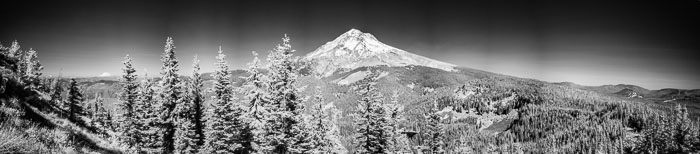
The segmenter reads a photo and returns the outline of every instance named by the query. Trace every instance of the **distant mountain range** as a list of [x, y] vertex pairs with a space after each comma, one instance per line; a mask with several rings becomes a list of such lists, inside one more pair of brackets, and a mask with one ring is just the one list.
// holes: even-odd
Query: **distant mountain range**
[[677, 104], [684, 104], [693, 114], [700, 114], [700, 89], [691, 90], [667, 88], [656, 90], [650, 90], [639, 86], [622, 84], [614, 85], [590, 86], [585, 86], [576, 84], [569, 82], [562, 82], [560, 83], [553, 83], [556, 84], [581, 89], [588, 90], [607, 95], [629, 99], [640, 102], [670, 106]]
[[[356, 29], [351, 29], [333, 40], [321, 46], [314, 51], [302, 57], [303, 61], [308, 62], [306, 74], [314, 76], [303, 80], [309, 84], [317, 84], [318, 80], [338, 86], [347, 86], [365, 77], [369, 69], [380, 71], [381, 83], [384, 87], [388, 87], [409, 93], [418, 94], [426, 88], [433, 89], [441, 88], [448, 92], [473, 79], [499, 77], [513, 80], [534, 81], [539, 83], [557, 85], [596, 92], [602, 94], [643, 102], [671, 105], [675, 103], [692, 104], [688, 108], [692, 110], [700, 111], [700, 89], [693, 90], [675, 89], [670, 88], [657, 90], [650, 90], [639, 86], [622, 84], [614, 85], [586, 86], [568, 82], [552, 83], [514, 77], [463, 67], [414, 54], [383, 43], [371, 34], [362, 32]], [[114, 86], [112, 81], [118, 80], [118, 75], [117, 76], [103, 77], [82, 78], [93, 85], [99, 85], [106, 89], [117, 89], [104, 87]], [[240, 85], [240, 77], [248, 75], [245, 70], [232, 70], [232, 79], [236, 85]], [[201, 74], [205, 81], [212, 79], [209, 72]], [[94, 84], [103, 80], [106, 84]]]

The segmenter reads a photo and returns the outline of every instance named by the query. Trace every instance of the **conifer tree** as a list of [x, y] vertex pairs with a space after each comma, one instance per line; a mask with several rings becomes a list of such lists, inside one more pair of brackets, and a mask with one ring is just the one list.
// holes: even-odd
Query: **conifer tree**
[[438, 113], [438, 106], [437, 102], [433, 102], [433, 106], [427, 116], [426, 116], [428, 124], [427, 125], [427, 130], [426, 135], [428, 138], [428, 145], [432, 154], [441, 154], [445, 153], [444, 146], [444, 140], [443, 142], [444, 134], [444, 127], [442, 123], [441, 122], [441, 117]]
[[138, 94], [137, 100], [134, 108], [135, 118], [136, 116], [135, 128], [139, 137], [139, 142], [140, 151], [148, 153], [156, 153], [160, 152], [158, 142], [157, 126], [156, 124], [158, 117], [156, 102], [155, 98], [156, 93], [154, 89], [154, 82], [145, 75], [145, 79], [141, 81], [137, 94]]
[[204, 98], [202, 92], [203, 84], [202, 78], [200, 72], [199, 74], [200, 69], [198, 56], [195, 55], [193, 62], [193, 71], [192, 80], [189, 86], [189, 95], [192, 106], [191, 111], [192, 109], [192, 122], [194, 125], [194, 135], [196, 135], [192, 137], [193, 144], [192, 142], [192, 149], [193, 149], [192, 153], [197, 153], [201, 150], [204, 143], [204, 130], [205, 126], [204, 111]]
[[162, 79], [160, 82], [158, 93], [158, 106], [159, 108], [157, 112], [159, 114], [158, 127], [158, 132], [162, 153], [173, 153], [175, 148], [174, 143], [174, 136], [176, 128], [175, 123], [177, 119], [177, 113], [173, 112], [177, 106], [182, 102], [182, 94], [181, 85], [178, 73], [179, 69], [179, 62], [175, 55], [176, 52], [174, 42], [172, 38], [168, 37], [164, 48], [164, 52], [161, 58], [162, 63], [161, 72]]
[[394, 93], [391, 98], [391, 103], [385, 104], [385, 109], [387, 113], [385, 117], [387, 122], [384, 128], [387, 132], [387, 136], [391, 138], [389, 142], [390, 144], [388, 151], [392, 153], [399, 153], [410, 152], [410, 148], [407, 142], [408, 139], [401, 133], [398, 127], [399, 122], [402, 120], [401, 112], [402, 108], [401, 104], [399, 104], [399, 95], [398, 91], [394, 91]]
[[6, 57], [10, 57], [8, 56], [9, 54], [9, 48], [4, 46], [5, 45], [2, 45], [1, 41], [0, 43], [0, 54], [4, 55]]
[[51, 88], [52, 86], [51, 96], [50, 94], [52, 105], [53, 105], [60, 108], [63, 103], [62, 102], [63, 98], [62, 95], [63, 91], [63, 87], [61, 83], [60, 78], [56, 78], [53, 82]]
[[94, 99], [92, 105], [90, 106], [90, 110], [92, 110], [91, 112], [95, 114], [91, 115], [91, 118], [96, 118], [96, 115], [100, 106], [103, 105], [100, 103], [103, 103], [103, 99], [102, 99], [100, 94], [99, 93], [94, 95]]
[[26, 58], [22, 55], [24, 55], [22, 51], [20, 50], [20, 46], [17, 40], [15, 40], [11, 43], [13, 44], [9, 47], [8, 54], [12, 59], [16, 60], [15, 72], [16, 72], [21, 75], [24, 76], [26, 71]]
[[112, 131], [111, 128], [111, 122], [109, 118], [109, 114], [103, 106], [103, 99], [102, 97], [98, 95], [95, 99], [94, 107], [95, 113], [92, 121], [93, 123], [93, 127], [98, 128], [97, 130], [98, 134], [102, 136], [102, 137], [106, 137], [108, 131]]
[[324, 112], [323, 105], [323, 96], [322, 98], [320, 87], [316, 87], [316, 94], [313, 99], [314, 108], [312, 106], [312, 117], [308, 124], [307, 132], [309, 132], [308, 138], [308, 142], [303, 145], [309, 151], [305, 151], [302, 153], [333, 153], [334, 151], [333, 142], [330, 136], [330, 118], [327, 113]]
[[68, 119], [72, 122], [80, 124], [82, 124], [82, 119], [81, 121], [80, 116], [82, 116], [83, 110], [81, 103], [83, 99], [83, 97], [77, 84], [76, 80], [73, 78], [71, 78], [69, 90], [68, 92], [69, 96], [67, 102], [69, 103], [68, 110]]
[[693, 146], [698, 146], [693, 144], [699, 144], [697, 138], [695, 138], [696, 134], [698, 130], [693, 130], [693, 123], [688, 116], [688, 112], [687, 108], [679, 103], [676, 107], [674, 111], [674, 122], [675, 126], [672, 128], [674, 132], [672, 137], [676, 147], [675, 148], [679, 151], [683, 153], [689, 152], [694, 149]]
[[268, 88], [267, 82], [267, 76], [266, 76], [260, 72], [260, 62], [258, 58], [258, 54], [253, 51], [254, 59], [249, 65], [248, 74], [251, 74], [248, 76], [243, 78], [245, 82], [244, 82], [242, 90], [246, 91], [244, 99], [248, 101], [249, 111], [252, 118], [257, 121], [263, 121], [265, 118], [266, 112], [268, 112], [265, 105], [270, 103], [269, 96], [267, 92]]
[[301, 98], [298, 94], [299, 90], [295, 85], [300, 68], [297, 67], [298, 59], [291, 56], [296, 51], [291, 48], [289, 36], [285, 35], [282, 44], [277, 46], [268, 56], [269, 65], [269, 90], [271, 103], [269, 104], [270, 114], [270, 118], [266, 127], [266, 151], [276, 153], [297, 153], [308, 150], [300, 146], [300, 142], [304, 137], [304, 123], [300, 112], [304, 109]]
[[329, 116], [327, 121], [330, 122], [328, 130], [326, 133], [326, 140], [329, 141], [332, 147], [332, 151], [329, 153], [347, 153], [347, 149], [342, 144], [341, 140], [340, 127], [339, 129], [338, 125], [340, 122], [341, 115], [342, 111], [340, 111], [332, 102], [322, 109], [327, 111]]
[[355, 136], [356, 142], [355, 144], [357, 153], [387, 153], [390, 143], [389, 130], [386, 130], [386, 126], [388, 122], [386, 119], [386, 113], [383, 106], [382, 95], [375, 86], [379, 75], [373, 71], [369, 71], [368, 75], [363, 79], [357, 82], [353, 89], [362, 97], [358, 102], [358, 111], [355, 124], [357, 128]]
[[123, 134], [120, 135], [120, 140], [131, 148], [138, 149], [138, 138], [139, 136], [136, 131], [135, 125], [134, 106], [136, 102], [137, 94], [138, 83], [136, 82], [137, 76], [135, 73], [136, 72], [131, 63], [131, 58], [127, 54], [123, 63], [124, 65], [122, 79], [122, 89], [120, 99], [119, 109], [121, 113], [118, 118], [119, 118], [119, 127], [118, 131]]
[[240, 103], [234, 102], [233, 90], [230, 84], [230, 74], [227, 62], [221, 48], [219, 48], [215, 70], [212, 76], [214, 79], [214, 86], [211, 88], [214, 93], [213, 99], [214, 99], [207, 112], [207, 120], [205, 137], [206, 153], [250, 153], [255, 151], [251, 146], [252, 135], [246, 133], [247, 125], [247, 120], [245, 118], [244, 110]]
[[8, 52], [8, 56], [12, 58], [17, 58], [17, 59], [21, 58], [20, 53], [20, 46], [17, 40], [14, 40], [9, 48]]
[[[193, 118], [193, 114], [192, 110], [193, 106], [191, 103], [190, 95], [185, 94], [177, 105], [173, 111], [173, 118], [175, 122], [175, 132], [173, 137], [174, 141], [174, 153], [194, 153], [195, 149], [194, 148], [194, 140], [195, 136]], [[184, 87], [187, 85], [182, 85], [180, 86]]]
[[199, 153], [203, 135], [202, 125], [202, 110], [201, 110], [203, 101], [201, 93], [202, 81], [199, 71], [199, 60], [196, 55], [193, 61], [193, 73], [192, 80], [187, 82], [188, 92], [183, 99], [183, 101], [176, 108], [174, 112], [177, 113], [178, 123], [176, 127], [175, 140], [175, 153]]
[[24, 64], [25, 73], [24, 71], [25, 82], [29, 84], [31, 88], [38, 88], [39, 84], [39, 77], [42, 75], [41, 70], [43, 70], [43, 67], [39, 61], [38, 56], [36, 51], [32, 49], [30, 49], [27, 53], [24, 59], [25, 65]]
[[249, 72], [249, 76], [243, 78], [245, 82], [244, 83], [241, 89], [245, 92], [244, 100], [247, 102], [248, 110], [246, 117], [250, 120], [249, 123], [250, 130], [255, 140], [251, 143], [251, 147], [256, 151], [260, 152], [262, 151], [262, 147], [265, 142], [264, 138], [265, 126], [266, 122], [268, 122], [269, 118], [269, 111], [268, 107], [270, 102], [270, 97], [268, 92], [267, 77], [260, 72], [260, 61], [257, 53], [253, 51], [254, 60], [249, 64], [248, 74]]

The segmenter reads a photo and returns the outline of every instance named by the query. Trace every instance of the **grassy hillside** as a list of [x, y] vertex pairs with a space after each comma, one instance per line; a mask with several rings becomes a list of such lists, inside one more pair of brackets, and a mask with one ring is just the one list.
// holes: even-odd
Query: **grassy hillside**
[[[29, 86], [25, 80], [12, 69], [6, 65], [0, 68], [1, 73], [0, 82], [0, 153], [121, 153], [122, 149], [104, 136], [96, 134], [96, 128], [92, 128], [83, 123], [74, 123], [64, 118], [65, 111], [51, 102], [48, 94], [43, 89], [44, 85], [40, 84], [37, 86]], [[80, 117], [88, 120], [87, 117]], [[3, 59], [3, 61], [8, 61], [8, 59]]]

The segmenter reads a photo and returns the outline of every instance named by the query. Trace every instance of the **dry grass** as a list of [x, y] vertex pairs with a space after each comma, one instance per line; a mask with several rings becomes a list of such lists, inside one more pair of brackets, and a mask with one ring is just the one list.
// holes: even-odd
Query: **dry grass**
[[6, 121], [0, 122], [0, 153], [55, 153], [60, 146], [57, 145], [54, 138], [56, 138], [60, 135], [54, 131], [38, 127], [33, 123], [15, 118], [10, 119], [2, 119]]
[[[84, 153], [98, 152], [101, 153], [121, 153], [118, 151], [124, 151], [124, 146], [115, 142], [115, 141], [105, 139], [101, 136], [93, 133], [89, 130], [83, 127], [77, 125], [64, 118], [59, 118], [59, 116], [53, 113], [46, 113], [36, 112], [42, 117], [49, 120], [49, 122], [57, 126], [60, 130], [64, 131], [73, 143], [70, 144], [77, 145], [82, 145], [80, 150]], [[31, 107], [30, 107], [34, 111], [38, 111]]]
[[[8, 99], [0, 99], [0, 136], [0, 153], [121, 153], [123, 146], [114, 141], [103, 139], [103, 137], [95, 134], [86, 128], [59, 117], [57, 113], [48, 113], [39, 111], [37, 108], [23, 104], [24, 102], [15, 98]], [[38, 100], [42, 101], [41, 96]], [[30, 116], [33, 118], [26, 118]]]

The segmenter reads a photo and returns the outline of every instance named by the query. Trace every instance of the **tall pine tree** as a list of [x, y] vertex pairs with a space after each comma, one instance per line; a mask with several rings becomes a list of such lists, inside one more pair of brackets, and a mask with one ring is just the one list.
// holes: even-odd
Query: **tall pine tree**
[[355, 136], [355, 145], [357, 153], [387, 153], [391, 145], [390, 130], [387, 130], [385, 126], [387, 125], [386, 112], [383, 103], [383, 97], [382, 95], [375, 86], [379, 75], [373, 71], [369, 71], [368, 75], [363, 79], [357, 82], [353, 89], [362, 97], [358, 102], [358, 111], [355, 124], [357, 128]]
[[42, 75], [41, 70], [43, 70], [43, 67], [39, 61], [38, 56], [36, 51], [32, 49], [30, 49], [26, 54], [24, 59], [25, 65], [24, 64], [25, 73], [24, 75], [26, 83], [28, 83], [30, 87], [34, 89], [36, 88], [40, 85], [39, 80], [40, 76]]
[[401, 153], [410, 152], [410, 147], [408, 144], [408, 138], [399, 131], [402, 131], [398, 128], [398, 124], [399, 124], [403, 118], [401, 114], [402, 106], [399, 102], [399, 95], [398, 91], [394, 91], [394, 93], [391, 98], [391, 102], [384, 105], [386, 113], [387, 113], [385, 117], [387, 122], [384, 128], [387, 132], [387, 136], [390, 137], [390, 145], [388, 151], [392, 153]]
[[136, 131], [139, 136], [139, 142], [140, 152], [152, 153], [156, 153], [160, 152], [160, 148], [158, 144], [159, 138], [157, 132], [157, 125], [158, 116], [156, 103], [156, 93], [154, 89], [154, 82], [145, 75], [145, 79], [141, 81], [137, 94], [138, 94], [137, 100], [134, 109], [136, 119], [135, 126]]
[[189, 85], [189, 95], [192, 106], [191, 111], [192, 109], [192, 122], [194, 125], [194, 135], [196, 135], [192, 137], [193, 144], [192, 142], [192, 149], [193, 149], [192, 153], [197, 153], [201, 150], [204, 143], [204, 130], [205, 126], [204, 111], [204, 102], [205, 100], [202, 93], [203, 81], [200, 72], [199, 74], [200, 69], [199, 62], [200, 62], [199, 57], [195, 55], [193, 62], [193, 71], [192, 80]]
[[270, 117], [266, 127], [266, 140], [267, 144], [265, 149], [269, 152], [276, 153], [299, 153], [308, 150], [303, 148], [300, 141], [305, 138], [302, 114], [303, 106], [301, 98], [298, 93], [301, 91], [295, 86], [300, 67], [297, 67], [298, 59], [292, 56], [295, 51], [291, 47], [289, 36], [285, 35], [283, 39], [283, 43], [279, 45], [269, 54], [268, 59], [270, 65], [269, 70], [269, 89], [271, 102], [268, 105], [270, 112]]
[[51, 89], [51, 96], [50, 94], [52, 105], [53, 105], [60, 108], [63, 103], [62, 102], [63, 99], [62, 94], [64, 90], [62, 84], [59, 76], [59, 78], [55, 78], [52, 84]]
[[427, 125], [427, 130], [426, 135], [428, 143], [427, 143], [429, 147], [432, 154], [443, 154], [445, 153], [444, 146], [444, 125], [441, 121], [441, 117], [438, 113], [438, 106], [437, 101], [435, 101], [432, 106], [427, 116], [426, 116], [428, 124]]
[[175, 123], [177, 119], [177, 113], [173, 112], [177, 106], [182, 102], [182, 93], [179, 75], [178, 76], [179, 64], [176, 54], [174, 42], [172, 38], [168, 37], [164, 48], [164, 52], [161, 58], [162, 63], [161, 72], [162, 79], [160, 82], [158, 93], [158, 105], [159, 109], [157, 113], [159, 114], [158, 126], [158, 130], [157, 132], [160, 138], [161, 152], [164, 153], [173, 153], [175, 148], [174, 143], [174, 136], [176, 129]]
[[[193, 148], [195, 135], [194, 128], [193, 117], [192, 119], [193, 114], [192, 110], [193, 106], [190, 101], [191, 99], [187, 93], [185, 93], [180, 102], [176, 106], [173, 112], [173, 118], [175, 122], [175, 132], [173, 137], [174, 141], [174, 153], [178, 154], [183, 153], [192, 153], [195, 149]], [[184, 87], [187, 85], [182, 85], [180, 86]], [[183, 84], [183, 82], [180, 83]]]
[[199, 72], [199, 60], [196, 55], [193, 61], [193, 74], [192, 79], [188, 82], [186, 86], [189, 87], [188, 92], [183, 99], [183, 101], [176, 107], [175, 111], [177, 114], [178, 125], [176, 126], [175, 141], [175, 153], [197, 153], [200, 149], [201, 144], [198, 144], [202, 141], [203, 134], [202, 125], [202, 111], [201, 109], [203, 100], [201, 94], [202, 80]]
[[131, 63], [131, 58], [127, 54], [123, 63], [124, 65], [122, 79], [122, 89], [120, 98], [119, 111], [121, 113], [118, 118], [119, 118], [119, 127], [118, 131], [121, 133], [120, 138], [121, 142], [127, 145], [131, 148], [135, 149], [139, 149], [138, 144], [138, 135], [135, 128], [134, 106], [136, 102], [137, 94], [138, 83], [136, 82], [137, 76], [135, 73], [136, 72]]
[[95, 99], [94, 108], [94, 113], [95, 113], [92, 120], [92, 126], [96, 128], [97, 128], [97, 133], [103, 137], [107, 137], [107, 132], [112, 131], [114, 131], [110, 129], [112, 128], [111, 123], [111, 119], [108, 118], [109, 116], [107, 111], [103, 106], [104, 99], [101, 96], [97, 95]]
[[83, 96], [82, 95], [75, 79], [71, 78], [69, 86], [68, 96], [68, 100], [67, 101], [69, 104], [67, 112], [68, 112], [68, 117], [69, 121], [79, 124], [83, 124], [83, 122], [81, 118], [83, 112], [84, 114], [83, 109], [81, 104], [83, 100]]
[[14, 40], [9, 48], [7, 56], [8, 55], [10, 57], [19, 59], [20, 57], [21, 59], [21, 54], [19, 49], [20, 49], [21, 46], [19, 44], [17, 40]]
[[244, 110], [240, 103], [234, 102], [233, 90], [230, 84], [231, 76], [225, 56], [220, 47], [216, 59], [217, 59], [215, 72], [211, 75], [214, 79], [214, 86], [211, 88], [214, 93], [213, 99], [214, 99], [207, 112], [206, 135], [205, 152], [208, 153], [248, 153], [253, 152], [250, 142], [252, 135], [244, 133], [247, 128]]
[[20, 46], [17, 40], [14, 40], [9, 48], [8, 47], [7, 55], [10, 59], [14, 60], [16, 65], [12, 67], [12, 68], [14, 72], [18, 72], [18, 74], [24, 75], [25, 70], [27, 70], [24, 67], [25, 63], [24, 60], [25, 58], [21, 55], [23, 55], [21, 49], [20, 51]]
[[329, 132], [331, 127], [330, 118], [323, 108], [324, 101], [321, 92], [320, 87], [316, 87], [316, 94], [313, 98], [314, 107], [312, 107], [312, 119], [308, 122], [307, 131], [309, 132], [308, 139], [309, 142], [303, 144], [309, 150], [302, 153], [333, 153], [334, 151], [333, 142]]
[[243, 78], [245, 82], [242, 86], [241, 90], [244, 91], [244, 101], [247, 102], [248, 111], [245, 116], [248, 121], [248, 130], [253, 139], [251, 142], [251, 147], [253, 151], [260, 152], [264, 151], [263, 148], [265, 141], [265, 125], [269, 118], [269, 111], [267, 107], [270, 102], [270, 97], [268, 92], [267, 76], [261, 73], [260, 62], [257, 53], [253, 51], [252, 53], [254, 57], [253, 61], [249, 64], [249, 68], [248, 70], [249, 76]]

